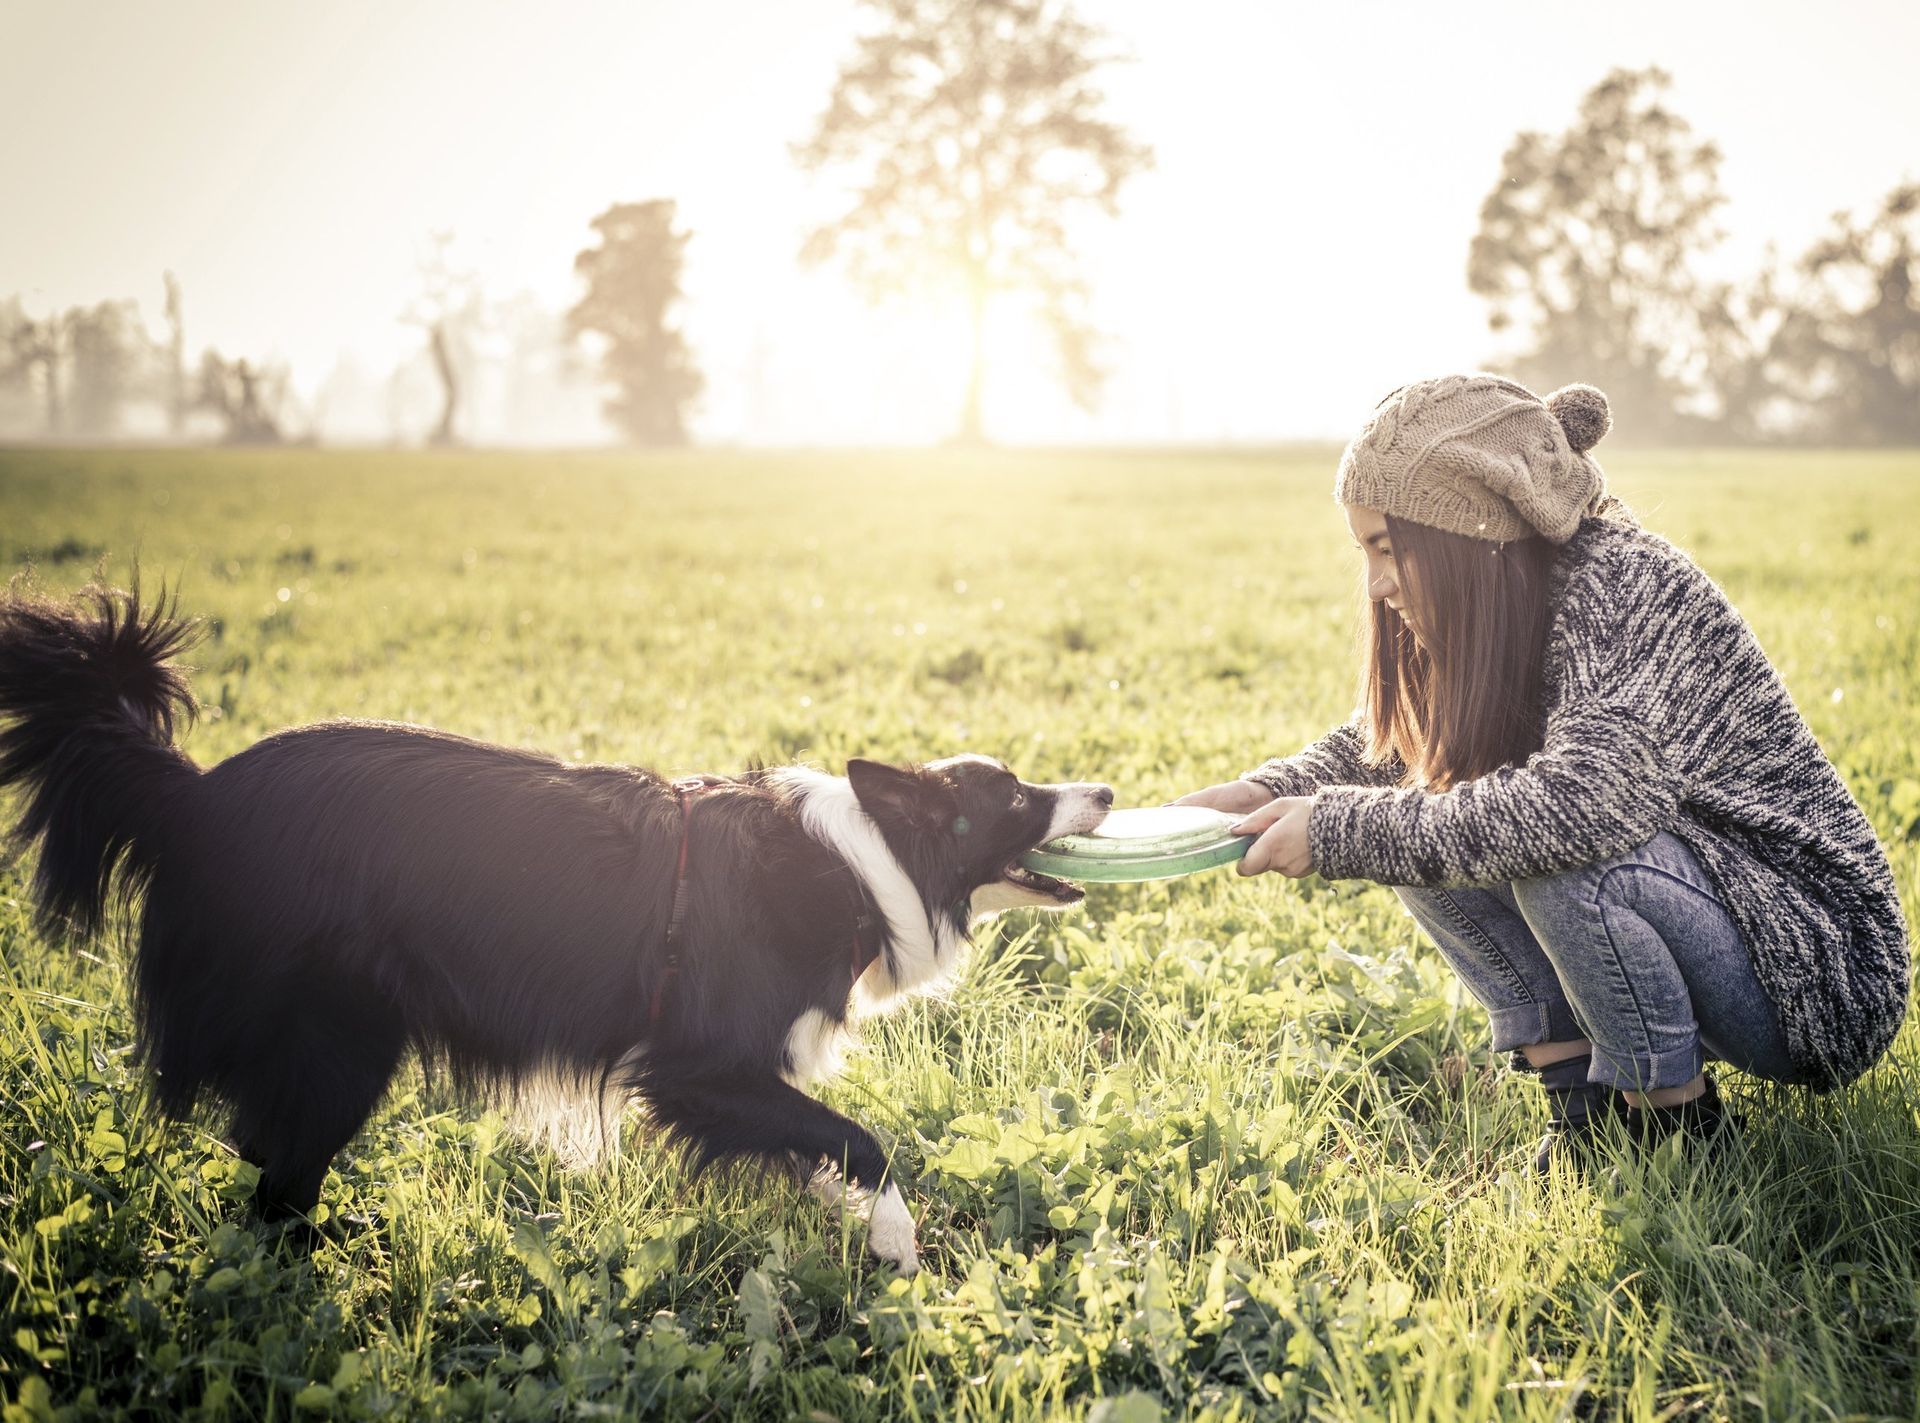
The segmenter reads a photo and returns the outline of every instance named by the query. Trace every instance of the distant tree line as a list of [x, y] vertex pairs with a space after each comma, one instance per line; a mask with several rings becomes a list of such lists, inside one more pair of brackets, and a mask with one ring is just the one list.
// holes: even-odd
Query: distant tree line
[[[867, 0], [877, 24], [858, 43], [808, 141], [795, 148], [797, 162], [851, 182], [855, 197], [841, 216], [812, 235], [800, 256], [809, 263], [838, 258], [870, 299], [957, 297], [970, 317], [971, 359], [955, 435], [966, 442], [984, 438], [986, 317], [997, 304], [1018, 303], [1053, 332], [1062, 382], [1075, 400], [1091, 408], [1105, 379], [1086, 286], [1075, 265], [1066, 222], [1082, 208], [1113, 215], [1123, 183], [1151, 162], [1149, 151], [1107, 119], [1095, 75], [1106, 62], [1103, 34], [1054, 0]], [[23, 429], [22, 407], [40, 405], [39, 431], [55, 437], [96, 438], [117, 434], [122, 407], [163, 392], [177, 434], [193, 412], [207, 412], [230, 441], [278, 440], [288, 424], [285, 370], [207, 352], [196, 379], [185, 374], [177, 288], [169, 284], [170, 340], [150, 340], [129, 301], [35, 322], [14, 301], [0, 312], [0, 428]], [[705, 382], [677, 321], [688, 232], [677, 228], [672, 199], [613, 204], [591, 222], [596, 241], [574, 259], [582, 293], [564, 319], [564, 338], [596, 362], [608, 421], [636, 444], [680, 444]], [[439, 414], [424, 442], [458, 443], [476, 351], [498, 323], [472, 276], [455, 268], [448, 234], [437, 234], [420, 270], [420, 291], [401, 319], [422, 331], [425, 360], [439, 389]]]
[[[1546, 388], [1582, 379], [1608, 390], [1625, 436], [1651, 443], [1793, 441], [1847, 444], [1920, 444], [1920, 183], [1905, 181], [1860, 214], [1839, 213], [1808, 252], [1737, 282], [1708, 277], [1706, 259], [1719, 241], [1719, 152], [1669, 106], [1667, 73], [1617, 69], [1586, 94], [1566, 132], [1518, 134], [1504, 155], [1469, 250], [1466, 276], [1502, 346], [1487, 362]], [[1052, 0], [866, 0], [876, 22], [857, 43], [796, 161], [843, 182], [850, 196], [840, 215], [807, 239], [803, 262], [837, 261], [874, 301], [910, 296], [956, 300], [969, 315], [972, 349], [955, 428], [959, 440], [983, 439], [986, 313], [1006, 302], [1053, 330], [1064, 388], [1091, 408], [1104, 378], [1087, 286], [1075, 265], [1068, 222], [1080, 210], [1113, 215], [1123, 186], [1152, 162], [1150, 152], [1102, 114], [1103, 35]], [[419, 293], [400, 318], [423, 333], [422, 364], [439, 390], [438, 417], [421, 435], [428, 444], [456, 444], [470, 422], [480, 351], [551, 393], [593, 362], [610, 422], [633, 444], [682, 444], [705, 381], [677, 319], [689, 240], [670, 198], [613, 204], [592, 220], [593, 241], [573, 259], [580, 295], [565, 316], [489, 301], [439, 233], [421, 263]], [[176, 437], [199, 419], [233, 443], [284, 439], [291, 395], [283, 366], [209, 351], [188, 371], [180, 286], [168, 276], [165, 334], [149, 335], [131, 301], [105, 302], [35, 319], [16, 298], [0, 303], [0, 428], [71, 438], [113, 437], [129, 403], [158, 403]]]
[[182, 293], [171, 272], [165, 275], [165, 335], [150, 334], [133, 300], [106, 300], [90, 307], [77, 306], [39, 318], [29, 315], [18, 296], [0, 300], [0, 430], [78, 440], [111, 439], [121, 434], [128, 407], [145, 402], [163, 411], [167, 429], [176, 439], [185, 435], [196, 412], [206, 412], [232, 443], [278, 443], [283, 437], [280, 421], [288, 392], [288, 372], [278, 363], [231, 359], [211, 347], [202, 354], [197, 370], [189, 371], [185, 351]]

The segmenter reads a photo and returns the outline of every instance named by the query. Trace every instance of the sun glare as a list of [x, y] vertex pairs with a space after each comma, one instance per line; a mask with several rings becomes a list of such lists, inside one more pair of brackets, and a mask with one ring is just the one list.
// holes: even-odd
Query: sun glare
[[[860, 414], [861, 434], [849, 430], [849, 438], [884, 443], [937, 442], [952, 437], [959, 427], [972, 357], [971, 321], [963, 302], [899, 299], [850, 311], [836, 300], [832, 319], [819, 322], [809, 362], [790, 371], [791, 382], [782, 393], [782, 406], [801, 400]], [[984, 334], [986, 435], [1002, 443], [1045, 438], [1076, 413], [1059, 388], [1052, 334], [1042, 320], [1011, 296], [989, 308]]]

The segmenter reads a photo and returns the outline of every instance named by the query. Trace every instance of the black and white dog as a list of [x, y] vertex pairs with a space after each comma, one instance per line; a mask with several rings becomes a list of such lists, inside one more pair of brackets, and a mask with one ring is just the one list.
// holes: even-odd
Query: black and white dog
[[172, 659], [192, 642], [193, 625], [132, 595], [94, 588], [71, 604], [13, 591], [0, 604], [0, 784], [23, 788], [17, 840], [39, 844], [34, 896], [46, 926], [91, 934], [120, 902], [138, 914], [134, 982], [143, 1054], [161, 1107], [180, 1118], [205, 1097], [229, 1108], [237, 1150], [262, 1169], [261, 1207], [294, 1216], [314, 1207], [327, 1166], [375, 1108], [408, 1051], [543, 1124], [550, 1143], [575, 1158], [598, 1155], [631, 1098], [699, 1163], [744, 1157], [796, 1169], [834, 1200], [842, 1178], [871, 1206], [871, 1248], [906, 1272], [918, 1267], [913, 1221], [874, 1136], [800, 1090], [833, 1067], [851, 1020], [951, 977], [977, 915], [1018, 906], [1061, 908], [1082, 898], [1077, 887], [1018, 869], [1015, 858], [1045, 840], [1097, 826], [1112, 803], [1108, 786], [1027, 784], [996, 761], [970, 755], [907, 768], [854, 759], [844, 779], [793, 766], [672, 784], [645, 768], [577, 765], [408, 725], [332, 722], [280, 732], [204, 772], [172, 743], [175, 719], [194, 710], [185, 675]]

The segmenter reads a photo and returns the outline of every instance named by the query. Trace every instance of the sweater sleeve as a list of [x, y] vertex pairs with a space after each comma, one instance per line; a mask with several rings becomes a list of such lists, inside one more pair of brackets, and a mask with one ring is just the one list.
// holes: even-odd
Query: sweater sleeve
[[1579, 591], [1567, 635], [1574, 640], [1557, 704], [1548, 719], [1542, 749], [1526, 760], [1436, 794], [1421, 789], [1329, 788], [1318, 791], [1309, 820], [1309, 845], [1315, 869], [1326, 878], [1364, 878], [1396, 886], [1492, 885], [1551, 874], [1627, 852], [1674, 823], [1687, 786], [1667, 748], [1673, 708], [1684, 706], [1694, 674], [1685, 639], [1669, 636], [1675, 607], [1626, 606], [1619, 588], [1595, 578]]
[[1262, 785], [1276, 797], [1310, 795], [1323, 787], [1346, 785], [1389, 785], [1399, 779], [1400, 766], [1368, 766], [1362, 759], [1366, 739], [1356, 719], [1339, 726], [1292, 757], [1270, 759], [1239, 777]]

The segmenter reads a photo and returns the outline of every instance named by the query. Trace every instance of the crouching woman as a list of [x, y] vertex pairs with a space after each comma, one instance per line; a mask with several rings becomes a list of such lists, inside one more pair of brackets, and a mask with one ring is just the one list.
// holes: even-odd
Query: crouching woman
[[1392, 886], [1490, 1016], [1494, 1046], [1543, 1079], [1552, 1121], [1536, 1165], [1581, 1148], [1605, 1117], [1624, 1116], [1631, 1140], [1713, 1136], [1726, 1122], [1704, 1064], [1714, 1058], [1766, 1079], [1828, 1088], [1857, 1078], [1885, 1052], [1905, 1014], [1911, 974], [1905, 924], [1883, 848], [1742, 619], [1710, 577], [1607, 494], [1591, 448], [1612, 423], [1604, 395], [1574, 385], [1545, 400], [1506, 379], [1476, 374], [1414, 383], [1389, 395], [1341, 458], [1334, 491], [1366, 566], [1362, 703], [1353, 719], [1302, 751], [1181, 799], [1239, 813], [1258, 836], [1241, 871], [1368, 879]]

